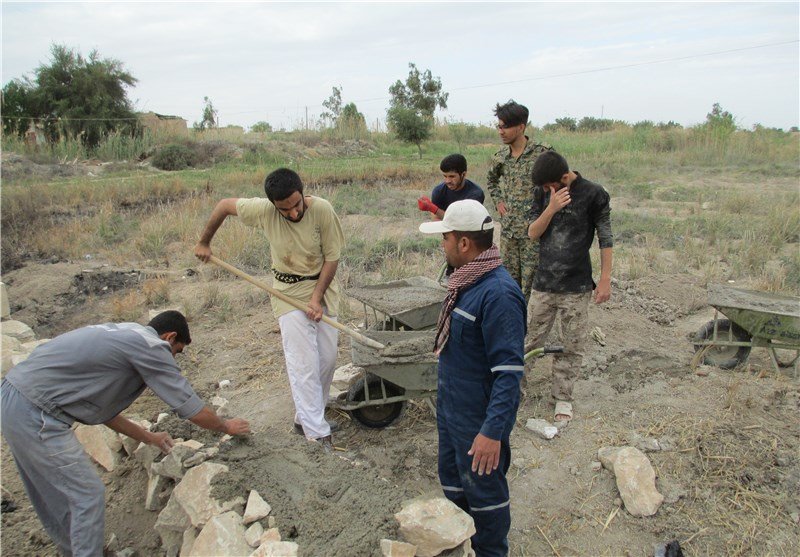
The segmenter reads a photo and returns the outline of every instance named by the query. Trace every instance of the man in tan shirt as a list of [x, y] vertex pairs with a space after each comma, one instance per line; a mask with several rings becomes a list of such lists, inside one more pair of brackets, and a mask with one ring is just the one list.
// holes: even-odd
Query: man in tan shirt
[[338, 282], [335, 276], [344, 243], [344, 238], [338, 217], [329, 202], [319, 197], [304, 195], [302, 181], [296, 172], [282, 167], [268, 175], [264, 185], [267, 198], [230, 198], [219, 201], [212, 213], [195, 250], [195, 256], [206, 263], [212, 253], [210, 243], [216, 232], [228, 216], [238, 216], [244, 224], [264, 230], [269, 241], [275, 289], [306, 304], [306, 310], [302, 311], [279, 299], [271, 297], [273, 312], [279, 323], [288, 376], [296, 410], [294, 427], [301, 428], [307, 439], [319, 441], [327, 451], [331, 448], [331, 424], [325, 420], [324, 413], [337, 356], [338, 330], [320, 321], [324, 313], [334, 319], [338, 312], [340, 299]]

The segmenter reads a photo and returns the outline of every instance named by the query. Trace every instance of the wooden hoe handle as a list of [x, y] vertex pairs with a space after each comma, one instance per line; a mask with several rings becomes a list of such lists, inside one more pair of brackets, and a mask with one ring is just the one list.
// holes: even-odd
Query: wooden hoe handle
[[[286, 295], [239, 269], [211, 254], [209, 261], [251, 283], [292, 306], [305, 312], [307, 309], [304, 304]], [[358, 342], [364, 345], [377, 349], [385, 349], [384, 345], [359, 333], [351, 328], [328, 317], [323, 314], [322, 321], [331, 326], [349, 335]]]

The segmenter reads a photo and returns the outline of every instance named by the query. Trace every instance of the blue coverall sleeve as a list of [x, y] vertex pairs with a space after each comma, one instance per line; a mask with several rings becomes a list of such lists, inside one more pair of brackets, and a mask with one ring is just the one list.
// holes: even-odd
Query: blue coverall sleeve
[[524, 300], [521, 294], [517, 295], [504, 289], [499, 289], [487, 296], [483, 310], [483, 321], [482, 332], [491, 372], [495, 376], [484, 422], [479, 433], [493, 440], [498, 440], [513, 427], [519, 398], [520, 383], [524, 370], [524, 340], [526, 332], [526, 321]]

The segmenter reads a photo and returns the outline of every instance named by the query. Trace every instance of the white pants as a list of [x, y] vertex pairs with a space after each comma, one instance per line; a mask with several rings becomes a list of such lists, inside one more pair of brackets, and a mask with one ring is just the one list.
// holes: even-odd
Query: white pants
[[319, 439], [330, 435], [330, 427], [325, 419], [324, 414], [335, 367], [337, 354], [338, 330], [330, 325], [309, 319], [302, 310], [294, 310], [279, 317], [279, 323], [288, 376], [296, 411], [295, 422], [301, 424], [307, 439]]

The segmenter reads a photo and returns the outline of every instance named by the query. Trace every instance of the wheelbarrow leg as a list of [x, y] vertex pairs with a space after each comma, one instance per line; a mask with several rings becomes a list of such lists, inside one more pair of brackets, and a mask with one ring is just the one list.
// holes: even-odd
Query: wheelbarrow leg
[[431, 397], [426, 397], [425, 400], [432, 413], [435, 418], [437, 414], [436, 409], [436, 408], [431, 399]]

